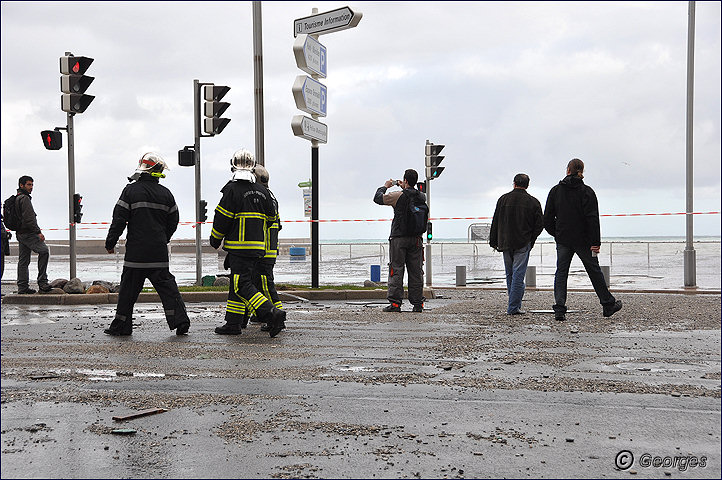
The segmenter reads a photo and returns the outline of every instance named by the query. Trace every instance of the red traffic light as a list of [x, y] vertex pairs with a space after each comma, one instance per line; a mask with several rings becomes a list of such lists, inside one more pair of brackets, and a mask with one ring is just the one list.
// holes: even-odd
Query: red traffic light
[[49, 150], [58, 150], [62, 148], [62, 132], [54, 130], [48, 131], [42, 131], [41, 135], [45, 148]]
[[93, 58], [78, 56], [65, 56], [60, 58], [60, 73], [66, 75], [83, 75], [87, 70], [94, 60]]

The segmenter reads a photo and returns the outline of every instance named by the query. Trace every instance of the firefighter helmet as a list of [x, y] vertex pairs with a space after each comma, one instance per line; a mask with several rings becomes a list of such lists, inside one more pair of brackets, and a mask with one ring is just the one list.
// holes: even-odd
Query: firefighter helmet
[[165, 177], [162, 173], [165, 169], [169, 169], [169, 167], [160, 155], [154, 152], [148, 152], [143, 155], [139, 161], [138, 166], [135, 172], [139, 174], [145, 173], [156, 174], [155, 176]]
[[245, 149], [238, 149], [233, 155], [230, 160], [231, 168], [232, 171], [239, 170], [252, 170], [256, 163], [253, 154], [249, 151]]

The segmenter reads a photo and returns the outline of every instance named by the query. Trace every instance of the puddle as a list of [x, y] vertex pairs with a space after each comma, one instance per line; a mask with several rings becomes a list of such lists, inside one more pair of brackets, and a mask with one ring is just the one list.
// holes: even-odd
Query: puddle
[[91, 369], [80, 368], [75, 370], [69, 369], [59, 369], [51, 370], [51, 372], [59, 374], [67, 374], [76, 373], [88, 376], [88, 380], [99, 381], [111, 381], [120, 376], [126, 377], [143, 378], [161, 378], [167, 376], [163, 373], [147, 372], [118, 372], [113, 370]]
[[650, 363], [631, 362], [627, 363], [615, 364], [620, 370], [631, 371], [654, 372], [678, 372], [701, 371], [708, 371], [709, 367], [707, 366], [694, 364], [674, 363], [658, 362]]
[[341, 365], [343, 366], [333, 367], [334, 370], [342, 371], [355, 372], [372, 372], [377, 370], [371, 367], [361, 366], [357, 366]]

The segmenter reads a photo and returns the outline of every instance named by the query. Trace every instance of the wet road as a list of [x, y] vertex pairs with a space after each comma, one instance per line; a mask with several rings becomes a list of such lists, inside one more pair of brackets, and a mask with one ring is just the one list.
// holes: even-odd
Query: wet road
[[[288, 329], [272, 340], [253, 323], [238, 338], [214, 335], [223, 313], [222, 304], [188, 304], [193, 323], [188, 337], [178, 337], [168, 330], [158, 304], [139, 304], [132, 338], [112, 338], [101, 333], [115, 311], [111, 305], [70, 307], [9, 305], [2, 306], [2, 478], [539, 478], [627, 478], [632, 474], [646, 478], [720, 478], [720, 296], [626, 295], [624, 309], [609, 320], [602, 318], [593, 293], [573, 293], [567, 323], [554, 322], [552, 314], [531, 312], [548, 309], [550, 292], [528, 292], [524, 302], [528, 315], [504, 316], [505, 294], [494, 291], [465, 292], [436, 290], [448, 298], [431, 300], [423, 314], [379, 312], [382, 305], [357, 302], [287, 303]], [[166, 408], [166, 412], [117, 423], [111, 418], [150, 408]], [[136, 433], [115, 434], [116, 429], [132, 429]]]

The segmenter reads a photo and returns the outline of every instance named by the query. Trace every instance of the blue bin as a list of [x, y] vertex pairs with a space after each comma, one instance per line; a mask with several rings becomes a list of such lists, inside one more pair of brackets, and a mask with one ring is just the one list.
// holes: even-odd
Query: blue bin
[[371, 265], [370, 271], [371, 281], [374, 282], [380, 282], [380, 265]]
[[289, 250], [289, 255], [293, 257], [305, 257], [306, 253], [306, 248], [304, 247], [290, 247]]

